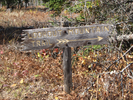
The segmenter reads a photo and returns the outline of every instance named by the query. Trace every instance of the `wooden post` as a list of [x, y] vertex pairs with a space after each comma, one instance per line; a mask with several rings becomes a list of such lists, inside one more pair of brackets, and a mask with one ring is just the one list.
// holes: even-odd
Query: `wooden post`
[[66, 45], [63, 49], [63, 68], [64, 78], [64, 82], [65, 92], [69, 94], [70, 93], [70, 89], [72, 86], [72, 74], [71, 61], [71, 47], [67, 46]]

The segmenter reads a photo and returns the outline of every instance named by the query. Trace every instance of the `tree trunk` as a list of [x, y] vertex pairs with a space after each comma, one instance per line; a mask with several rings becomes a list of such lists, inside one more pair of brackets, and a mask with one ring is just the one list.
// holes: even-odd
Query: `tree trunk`
[[10, 8], [10, 3], [7, 3], [7, 9]]
[[0, 2], [0, 10], [2, 7], [2, 2]]

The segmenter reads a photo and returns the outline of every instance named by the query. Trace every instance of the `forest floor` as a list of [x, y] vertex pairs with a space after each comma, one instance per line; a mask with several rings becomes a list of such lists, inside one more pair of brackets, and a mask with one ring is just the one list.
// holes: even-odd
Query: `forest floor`
[[[94, 51], [94, 48], [85, 49], [84, 53], [82, 48], [78, 53], [72, 53], [72, 78], [73, 86], [69, 95], [64, 92], [64, 83], [62, 65], [62, 49], [56, 49], [52, 52], [48, 49], [39, 50], [32, 52], [22, 52], [17, 49], [17, 43], [12, 39], [9, 41], [5, 39], [1, 36], [2, 42], [0, 46], [0, 100], [117, 100], [121, 99], [126, 100], [132, 100], [133, 96], [133, 81], [132, 76], [128, 76], [133, 74], [129, 71], [133, 71], [133, 66], [132, 64], [133, 58], [132, 54], [127, 54], [126, 57], [129, 60], [127, 64], [121, 53], [121, 59], [118, 64], [113, 64], [109, 70], [105, 72], [105, 70], [109, 65], [104, 65], [100, 64], [104, 61], [110, 61], [110, 63], [118, 59], [118, 52], [110, 51], [111, 54], [108, 54], [105, 50], [101, 51], [97, 54], [98, 51]], [[52, 11], [46, 12], [48, 11], [39, 11], [38, 9], [20, 10], [21, 11], [16, 10], [12, 12], [6, 12], [4, 9], [0, 11], [0, 29], [5, 29], [9, 27], [25, 27], [34, 26], [34, 21], [40, 22], [45, 22], [54, 18], [50, 17], [53, 13]], [[55, 59], [52, 57], [52, 53], [58, 53]], [[60, 20], [60, 18], [58, 17], [55, 19]], [[73, 17], [77, 17], [76, 13]], [[107, 47], [107, 44], [102, 47]], [[126, 65], [130, 64], [129, 67]], [[4, 42], [2, 41], [7, 41], [9, 42]], [[70, 17], [70, 15], [67, 16]], [[94, 47], [96, 46], [91, 46]], [[73, 52], [73, 47], [72, 50]]]

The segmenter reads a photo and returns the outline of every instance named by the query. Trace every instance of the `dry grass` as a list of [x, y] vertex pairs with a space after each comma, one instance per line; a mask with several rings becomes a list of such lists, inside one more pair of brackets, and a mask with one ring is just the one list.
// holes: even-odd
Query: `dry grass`
[[[6, 12], [4, 8], [1, 12], [0, 10], [0, 26], [4, 27], [2, 28], [13, 27], [19, 27], [26, 26], [24, 27], [29, 26], [35, 26], [35, 22], [43, 22], [54, 21], [56, 19], [56, 21], [59, 21], [57, 22], [61, 21], [61, 18], [57, 16], [58, 17], [54, 18], [50, 17], [54, 12], [52, 11], [48, 11], [43, 8], [37, 8], [31, 9], [33, 8], [29, 8], [26, 10], [19, 10], [21, 11], [15, 10], [11, 12]], [[62, 16], [67, 16], [69, 18], [75, 18], [80, 14], [76, 14], [74, 13], [70, 15], [70, 13], [63, 11], [62, 14]], [[41, 11], [38, 10], [41, 9]]]
[[24, 10], [20, 11], [6, 12], [5, 11], [1, 12], [0, 13], [0, 26], [5, 27], [3, 28], [10, 27], [19, 27], [26, 26], [30, 26], [34, 25], [34, 21], [44, 22], [52, 19], [49, 18], [49, 14], [50, 16], [51, 12], [45, 12], [47, 13], [43, 12], [38, 12], [37, 10], [33, 11], [35, 10], [22, 11]]

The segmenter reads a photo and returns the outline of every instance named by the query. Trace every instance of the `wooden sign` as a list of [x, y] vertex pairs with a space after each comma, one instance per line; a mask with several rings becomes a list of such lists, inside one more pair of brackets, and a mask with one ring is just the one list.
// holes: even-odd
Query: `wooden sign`
[[60, 27], [52, 28], [34, 29], [24, 30], [25, 34], [23, 34], [24, 38], [21, 38], [24, 40], [22, 44], [23, 44], [23, 49], [24, 51], [29, 50], [45, 49], [50, 48], [58, 47], [63, 48], [63, 65], [64, 79], [64, 83], [65, 91], [66, 93], [70, 93], [70, 89], [72, 86], [72, 76], [71, 59], [71, 47], [73, 47], [85, 45], [103, 44], [107, 44], [108, 42], [108, 35], [111, 31], [111, 25], [107, 24], [101, 24], [99, 25], [92, 25], [80, 27]]
[[107, 24], [102, 24], [98, 25], [93, 25], [78, 27], [60, 27], [50, 28], [34, 29], [24, 30], [25, 34], [21, 35], [24, 36], [23, 40], [24, 40], [22, 44], [23, 44], [23, 50], [34, 50], [50, 48], [58, 47], [63, 48], [66, 44], [70, 47], [74, 47], [86, 45], [104, 44], [107, 44], [108, 42], [108, 33], [111, 32], [111, 25]]

